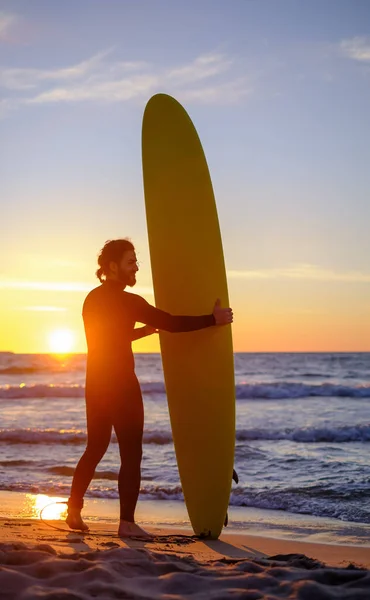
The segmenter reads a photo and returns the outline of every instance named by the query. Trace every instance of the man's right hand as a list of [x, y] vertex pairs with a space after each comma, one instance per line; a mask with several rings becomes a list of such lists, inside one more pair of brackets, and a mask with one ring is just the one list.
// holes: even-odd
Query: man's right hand
[[225, 325], [233, 323], [233, 313], [231, 308], [222, 308], [220, 299], [217, 299], [213, 310], [213, 315], [215, 319], [215, 325]]

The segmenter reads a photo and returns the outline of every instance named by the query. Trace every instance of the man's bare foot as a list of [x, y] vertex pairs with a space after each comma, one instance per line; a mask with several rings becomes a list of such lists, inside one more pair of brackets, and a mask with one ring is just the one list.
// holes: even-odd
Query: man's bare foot
[[81, 517], [80, 511], [79, 509], [75, 509], [69, 508], [68, 510], [68, 514], [66, 520], [67, 525], [72, 529], [76, 530], [87, 531], [89, 530], [89, 527], [83, 521]]
[[120, 523], [118, 531], [118, 536], [122, 538], [128, 538], [132, 537], [145, 539], [148, 540], [152, 539], [154, 537], [148, 533], [134, 522], [120, 520]]

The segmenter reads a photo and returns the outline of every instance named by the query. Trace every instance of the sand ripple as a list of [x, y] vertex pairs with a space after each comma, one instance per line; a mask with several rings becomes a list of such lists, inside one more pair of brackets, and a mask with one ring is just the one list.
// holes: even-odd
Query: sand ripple
[[111, 599], [147, 599], [170, 600], [189, 598], [196, 600], [230, 599], [237, 600], [271, 600], [284, 598], [307, 600], [370, 600], [370, 571], [349, 567], [345, 569], [325, 567], [322, 563], [298, 554], [282, 555], [259, 560], [227, 559], [199, 562], [193, 558], [149, 551], [144, 549], [116, 548], [99, 551], [60, 555], [50, 545], [42, 544], [31, 548], [22, 543], [0, 544], [0, 595], [3, 600], [85, 600], [89, 598]]

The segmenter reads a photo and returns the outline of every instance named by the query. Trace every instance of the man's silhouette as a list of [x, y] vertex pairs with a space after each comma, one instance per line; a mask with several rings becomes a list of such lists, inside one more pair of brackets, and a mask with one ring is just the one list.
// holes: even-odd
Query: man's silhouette
[[[118, 533], [121, 537], [150, 537], [147, 533], [135, 523], [134, 514], [140, 489], [143, 427], [144, 417], [141, 391], [134, 369], [134, 359], [131, 345], [132, 341], [161, 330], [172, 332], [193, 331], [208, 327], [232, 324], [233, 316], [231, 308], [221, 308], [219, 299], [215, 304], [212, 314], [200, 316], [174, 316], [152, 306], [141, 297], [124, 291], [126, 286], [134, 287], [138, 266], [134, 245], [127, 238], [106, 242], [98, 258], [99, 267], [96, 274], [102, 284], [87, 294], [83, 307], [83, 317], [88, 350], [86, 380], [87, 448], [78, 463], [74, 474], [68, 506], [67, 524], [73, 529], [88, 530], [81, 517], [84, 496], [97, 466], [108, 448], [113, 426], [118, 440], [121, 462], [118, 480], [120, 503], [120, 523]], [[135, 322], [145, 323], [144, 327], [135, 329]]]

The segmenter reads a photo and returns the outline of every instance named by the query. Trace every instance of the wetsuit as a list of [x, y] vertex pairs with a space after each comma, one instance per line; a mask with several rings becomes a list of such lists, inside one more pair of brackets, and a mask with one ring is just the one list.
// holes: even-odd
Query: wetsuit
[[134, 328], [136, 322], [147, 324], [158, 329], [173, 332], [193, 331], [215, 325], [214, 315], [194, 316], [173, 316], [148, 304], [141, 296], [122, 291], [122, 284], [113, 280], [107, 280], [88, 294], [83, 305], [83, 317], [88, 351], [87, 360], [86, 385], [87, 447], [76, 468], [73, 480], [69, 505], [78, 508], [82, 508], [84, 496], [94, 474], [96, 468], [108, 448], [113, 426], [118, 440], [121, 462], [118, 483], [120, 499], [120, 518], [132, 522], [140, 488], [143, 426], [144, 422], [143, 405], [140, 387], [134, 371], [134, 358], [130, 342], [139, 336]]

